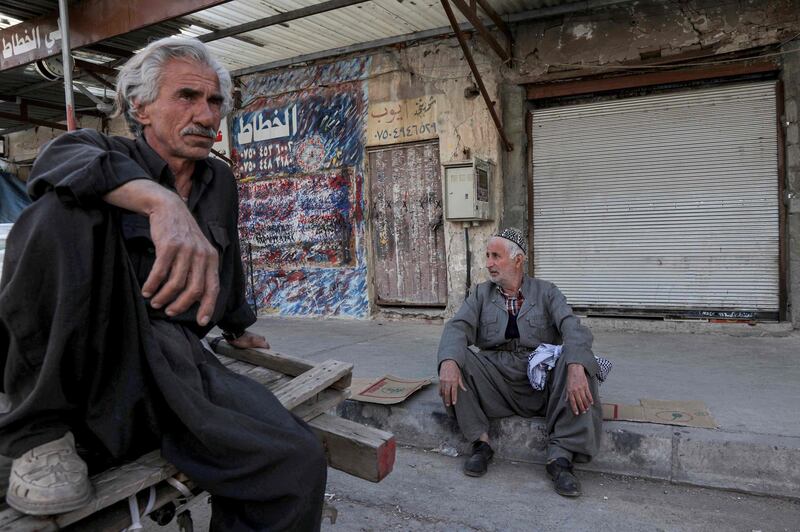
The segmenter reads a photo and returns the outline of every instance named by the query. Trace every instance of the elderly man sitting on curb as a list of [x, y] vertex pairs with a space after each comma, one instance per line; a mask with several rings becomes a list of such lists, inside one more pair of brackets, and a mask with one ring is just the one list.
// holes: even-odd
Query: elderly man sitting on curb
[[[600, 436], [602, 412], [597, 390], [597, 364], [591, 349], [592, 335], [573, 313], [559, 289], [554, 284], [525, 275], [526, 243], [520, 230], [509, 228], [490, 239], [486, 252], [487, 266], [491, 280], [478, 285], [452, 319], [446, 324], [438, 351], [440, 394], [449, 412], [454, 415], [464, 436], [472, 443], [471, 454], [463, 468], [468, 476], [483, 476], [494, 453], [489, 442], [489, 418], [513, 416], [545, 416], [548, 437], [546, 470], [559, 494], [572, 497], [580, 496], [581, 486], [573, 472], [573, 462], [588, 462], [597, 452]], [[542, 391], [534, 391], [528, 379], [528, 355], [541, 344], [563, 343], [563, 350]], [[480, 349], [476, 353], [469, 347], [474, 345]]]

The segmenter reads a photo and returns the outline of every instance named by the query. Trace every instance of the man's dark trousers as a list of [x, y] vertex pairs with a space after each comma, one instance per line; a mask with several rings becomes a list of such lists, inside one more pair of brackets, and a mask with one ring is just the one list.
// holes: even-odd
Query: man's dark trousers
[[271, 393], [254, 381], [230, 372], [203, 348], [197, 333], [182, 324], [149, 316], [119, 230], [115, 209], [68, 208], [50, 191], [24, 212], [9, 236], [0, 291], [0, 368], [3, 372], [3, 390], [14, 404], [11, 412], [0, 417], [0, 454], [15, 457], [72, 429], [79, 442], [102, 467], [160, 447], [164, 457], [212, 495], [212, 531], [319, 530], [327, 467], [322, 447], [307, 425], [284, 409]]

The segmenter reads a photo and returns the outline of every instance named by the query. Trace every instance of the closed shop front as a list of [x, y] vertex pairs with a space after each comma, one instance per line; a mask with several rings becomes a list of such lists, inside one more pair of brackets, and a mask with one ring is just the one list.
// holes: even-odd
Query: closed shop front
[[780, 248], [778, 146], [776, 122], [776, 82], [759, 81], [536, 109], [531, 113], [533, 204], [533, 264], [535, 276], [557, 283], [574, 307], [597, 312], [640, 314], [777, 318], [780, 307]]

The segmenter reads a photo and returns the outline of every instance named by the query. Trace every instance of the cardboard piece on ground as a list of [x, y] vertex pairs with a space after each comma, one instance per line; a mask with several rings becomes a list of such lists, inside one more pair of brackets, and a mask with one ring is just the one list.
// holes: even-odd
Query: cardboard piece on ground
[[351, 384], [351, 399], [359, 401], [381, 404], [394, 404], [402, 402], [415, 392], [427, 385], [431, 383], [431, 379], [408, 380], [388, 375], [378, 378], [353, 378]]
[[619, 420], [707, 428], [718, 428], [704, 402], [700, 401], [667, 401], [648, 399], [640, 399], [640, 405], [630, 405], [615, 403], [603, 403], [603, 420]]

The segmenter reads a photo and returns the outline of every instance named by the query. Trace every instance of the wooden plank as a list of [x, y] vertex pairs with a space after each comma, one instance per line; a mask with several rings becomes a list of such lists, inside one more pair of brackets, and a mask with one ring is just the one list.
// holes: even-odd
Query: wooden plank
[[252, 365], [244, 363], [240, 361], [236, 361], [226, 367], [226, 368], [235, 373], [240, 374], [246, 374], [252, 367]]
[[309, 424], [324, 444], [329, 465], [334, 468], [369, 481], [378, 482], [390, 473], [394, 465], [396, 450], [396, 442], [393, 434], [328, 414], [322, 414], [309, 421]]
[[291, 378], [280, 373], [264, 368], [256, 366], [251, 366], [251, 370], [244, 374], [248, 377], [265, 386], [269, 389], [273, 388], [284, 382], [289, 381]]
[[22, 515], [10, 508], [2, 513], [4, 518], [7, 511], [16, 514], [17, 518], [1, 527], [0, 531], [56, 530], [77, 522], [84, 518], [159, 482], [177, 474], [177, 469], [162, 458], [158, 450], [146, 454], [137, 460], [108, 470], [92, 477], [92, 482], [95, 488], [95, 495], [91, 503], [75, 511], [45, 518]]
[[291, 380], [291, 378], [281, 373], [244, 362], [237, 361], [233, 359], [227, 359], [233, 361], [226, 367], [235, 373], [246, 376], [265, 386], [269, 389], [274, 388], [284, 382]]
[[[227, 342], [222, 340], [209, 342], [214, 351], [219, 355], [223, 355], [241, 361], [274, 370], [287, 375], [295, 377], [300, 375], [308, 371], [314, 367], [314, 364], [302, 359], [282, 354], [272, 351], [264, 349], [241, 349], [230, 346]], [[336, 383], [333, 387], [337, 389], [346, 389], [350, 384], [343, 385]]]
[[[375, 483], [385, 477], [393, 467], [396, 446], [393, 435], [332, 416], [326, 412], [348, 398], [352, 364], [331, 360], [315, 366], [300, 361], [311, 368], [292, 380], [264, 367], [254, 367], [238, 362], [230, 362], [229, 367], [259, 379], [269, 380], [269, 386], [276, 386], [274, 392], [283, 405], [308, 422], [325, 446], [330, 466]], [[80, 523], [80, 529], [84, 529], [84, 519], [103, 519], [103, 515], [92, 515], [104, 510], [115, 514], [117, 510], [105, 510], [128, 497], [177, 474], [176, 468], [162, 459], [159, 451], [152, 451], [134, 462], [110, 469], [92, 478], [95, 489], [95, 498], [88, 506], [70, 513], [47, 517], [38, 517], [23, 515], [10, 508], [0, 511], [0, 531], [49, 531]], [[296, 360], [288, 362], [297, 370], [302, 366]], [[270, 353], [271, 364], [281, 355]], [[332, 383], [341, 386], [340, 390], [329, 389]]]
[[321, 392], [312, 398], [292, 410], [292, 412], [303, 420], [308, 421], [336, 407], [350, 396], [350, 391], [341, 391], [328, 389]]
[[337, 382], [339, 390], [349, 388], [353, 365], [335, 360], [328, 360], [318, 365], [287, 383], [273, 390], [274, 394], [287, 409], [292, 409], [323, 390]]
[[224, 355], [218, 354], [216, 354], [217, 357], [223, 365], [227, 367], [237, 361], [236, 359]]
[[[95, 531], [105, 531], [114, 532], [122, 530], [131, 525], [130, 513], [127, 498], [116, 503], [102, 512], [96, 513], [65, 529], [76, 532]], [[171, 502], [176, 502], [184, 496], [175, 488], [164, 481], [155, 486], [156, 495], [153, 512]], [[145, 490], [137, 495], [140, 513], [146, 508], [149, 497], [149, 490]], [[150, 521], [149, 517], [142, 517], [141, 522], [147, 529], [156, 527]], [[196, 490], [194, 483], [189, 480], [180, 480], [191, 490]], [[199, 492], [190, 501], [197, 497], [207, 496], [207, 492]]]
[[[57, 516], [43, 517], [26, 516], [10, 508], [0, 512], [0, 531], [51, 531], [76, 523], [86, 518], [133, 495], [164, 479], [176, 475], [177, 469], [163, 459], [157, 450], [143, 456], [135, 462], [111, 469], [99, 475], [91, 477], [97, 491], [93, 504], [70, 513]], [[323, 390], [315, 397], [310, 399], [293, 410], [296, 415], [306, 421], [310, 421], [336, 406], [349, 396], [349, 391]], [[337, 457], [338, 447], [333, 450], [337, 463], [348, 463], [353, 460], [348, 456]], [[362, 456], [360, 461], [366, 463], [370, 460], [369, 456]], [[172, 489], [159, 486], [159, 490]], [[159, 502], [158, 507], [169, 501]], [[123, 507], [127, 513], [127, 503]], [[87, 528], [91, 522], [86, 522]], [[175, 494], [173, 499], [180, 495]], [[324, 432], [324, 427], [319, 430]]]

